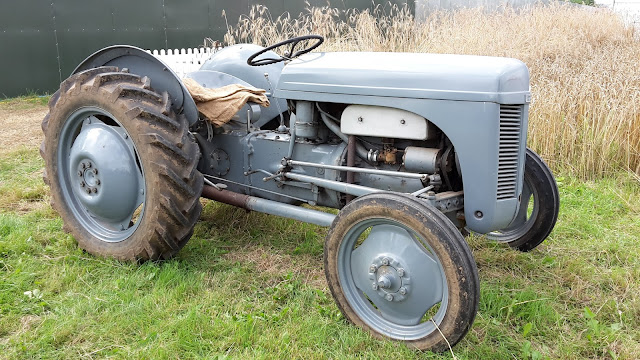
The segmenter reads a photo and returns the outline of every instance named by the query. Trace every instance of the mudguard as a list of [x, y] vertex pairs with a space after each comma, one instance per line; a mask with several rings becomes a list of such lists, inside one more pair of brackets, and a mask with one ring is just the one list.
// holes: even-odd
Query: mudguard
[[98, 51], [91, 55], [78, 65], [71, 75], [86, 70], [102, 66], [116, 66], [120, 68], [128, 68], [131, 73], [142, 76], [147, 76], [151, 79], [153, 89], [160, 93], [167, 91], [172, 101], [172, 109], [177, 113], [181, 113], [185, 115], [190, 125], [195, 124], [198, 120], [198, 111], [195, 103], [185, 86], [177, 74], [170, 69], [167, 65], [157, 58], [143, 50], [134, 46], [122, 45], [117, 45], [105, 48]]

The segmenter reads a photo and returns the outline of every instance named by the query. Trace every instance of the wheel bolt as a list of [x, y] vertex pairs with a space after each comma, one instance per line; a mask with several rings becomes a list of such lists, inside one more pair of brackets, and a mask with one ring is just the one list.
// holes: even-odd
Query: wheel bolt
[[370, 273], [374, 273], [377, 269], [376, 265], [374, 264], [370, 266], [369, 271]]
[[92, 163], [90, 162], [88, 162], [87, 166], [88, 168], [92, 168]]
[[402, 287], [399, 289], [399, 293], [402, 295], [406, 295], [407, 291], [408, 290], [404, 287]]
[[88, 166], [83, 162], [81, 164], [81, 168], [84, 169]]
[[94, 194], [97, 194], [98, 191], [97, 188], [93, 188], [92, 190]]
[[80, 186], [84, 188], [86, 185], [84, 181], [81, 181]]
[[91, 194], [91, 188], [86, 188], [86, 190], [87, 194]]
[[78, 171], [78, 173], [77, 173], [79, 177], [82, 177], [83, 176], [83, 172], [82, 171]]
[[403, 277], [405, 274], [405, 272], [403, 268], [399, 268], [398, 270], [397, 268], [397, 272], [398, 276]]
[[98, 174], [98, 169], [96, 168], [93, 169], [93, 174], [96, 175]]
[[387, 294], [385, 297], [386, 300], [389, 301], [393, 301], [394, 298], [392, 294]]
[[100, 185], [101, 183], [101, 182], [98, 178], [95, 183], [97, 184], [95, 185]]
[[389, 258], [385, 258], [383, 259], [382, 260], [382, 264], [386, 266], [388, 266], [390, 262]]
[[378, 285], [377, 283], [373, 283], [372, 285], [372, 289], [374, 290], [378, 290]]

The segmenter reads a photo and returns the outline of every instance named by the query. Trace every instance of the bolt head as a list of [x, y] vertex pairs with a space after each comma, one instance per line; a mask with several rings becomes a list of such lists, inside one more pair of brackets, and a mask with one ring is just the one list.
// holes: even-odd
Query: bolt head
[[84, 188], [86, 185], [84, 181], [81, 181], [80, 186]]
[[376, 272], [377, 268], [378, 267], [374, 264], [372, 264], [369, 269], [369, 272], [372, 273]]
[[96, 168], [93, 169], [93, 174], [96, 175], [98, 174], [98, 169]]
[[81, 168], [84, 169], [86, 169], [87, 166], [86, 163], [82, 162], [81, 164]]
[[382, 259], [382, 264], [386, 266], [388, 266], [390, 262], [390, 259], [389, 258], [386, 258]]
[[92, 168], [92, 163], [90, 162], [87, 163], [87, 168]]
[[387, 294], [385, 297], [386, 300], [389, 301], [393, 301], [394, 298], [392, 294]]
[[374, 290], [378, 290], [378, 285], [377, 283], [373, 283], [372, 285], [372, 289]]
[[87, 194], [91, 194], [91, 188], [86, 188], [86, 190]]
[[403, 118], [400, 122], [400, 123], [404, 125], [406, 122]]
[[358, 117], [358, 122], [362, 122], [363, 121], [363, 117]]
[[102, 182], [98, 179], [96, 179], [96, 183], [95, 181], [96, 185], [100, 185], [101, 183]]
[[405, 274], [405, 272], [403, 268], [398, 268], [397, 271], [398, 276], [403, 277]]
[[406, 295], [407, 291], [408, 290], [404, 287], [402, 287], [399, 289], [399, 293], [402, 295]]
[[78, 171], [78, 173], [77, 173], [79, 177], [82, 177], [83, 176], [83, 172], [82, 171]]
[[93, 188], [92, 191], [94, 194], [97, 194], [98, 191], [97, 188]]

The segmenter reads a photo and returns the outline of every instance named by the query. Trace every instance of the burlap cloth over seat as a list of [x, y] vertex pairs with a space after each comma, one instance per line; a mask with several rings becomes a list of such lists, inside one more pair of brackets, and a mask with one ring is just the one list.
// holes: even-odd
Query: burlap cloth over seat
[[265, 107], [268, 107], [270, 103], [266, 95], [266, 90], [245, 86], [238, 84], [233, 84], [218, 88], [207, 88], [203, 87], [193, 79], [188, 78], [183, 80], [185, 86], [194, 100], [199, 111], [213, 124], [218, 127], [229, 122], [234, 115], [249, 101], [253, 102]]

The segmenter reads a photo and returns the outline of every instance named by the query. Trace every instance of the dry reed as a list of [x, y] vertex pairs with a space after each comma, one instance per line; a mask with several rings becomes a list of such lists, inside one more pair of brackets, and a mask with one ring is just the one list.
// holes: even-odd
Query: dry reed
[[378, 7], [372, 10], [341, 12], [329, 7], [311, 8], [296, 18], [286, 15], [273, 19], [265, 7], [254, 7], [249, 15], [241, 18], [237, 25], [229, 27], [225, 39], [226, 43], [250, 42], [266, 45], [291, 37], [311, 33], [323, 35], [326, 40], [321, 51], [383, 51], [447, 53], [512, 57], [524, 61], [530, 69], [533, 100], [530, 115], [528, 144], [546, 159], [554, 169], [566, 171], [583, 178], [596, 178], [621, 169], [640, 174], [640, 53], [640, 43], [632, 27], [626, 26], [620, 18], [607, 10], [566, 5], [548, 5], [517, 11], [508, 8], [496, 13], [487, 13], [478, 8], [436, 13], [417, 23], [407, 9], [395, 7], [384, 9]]

